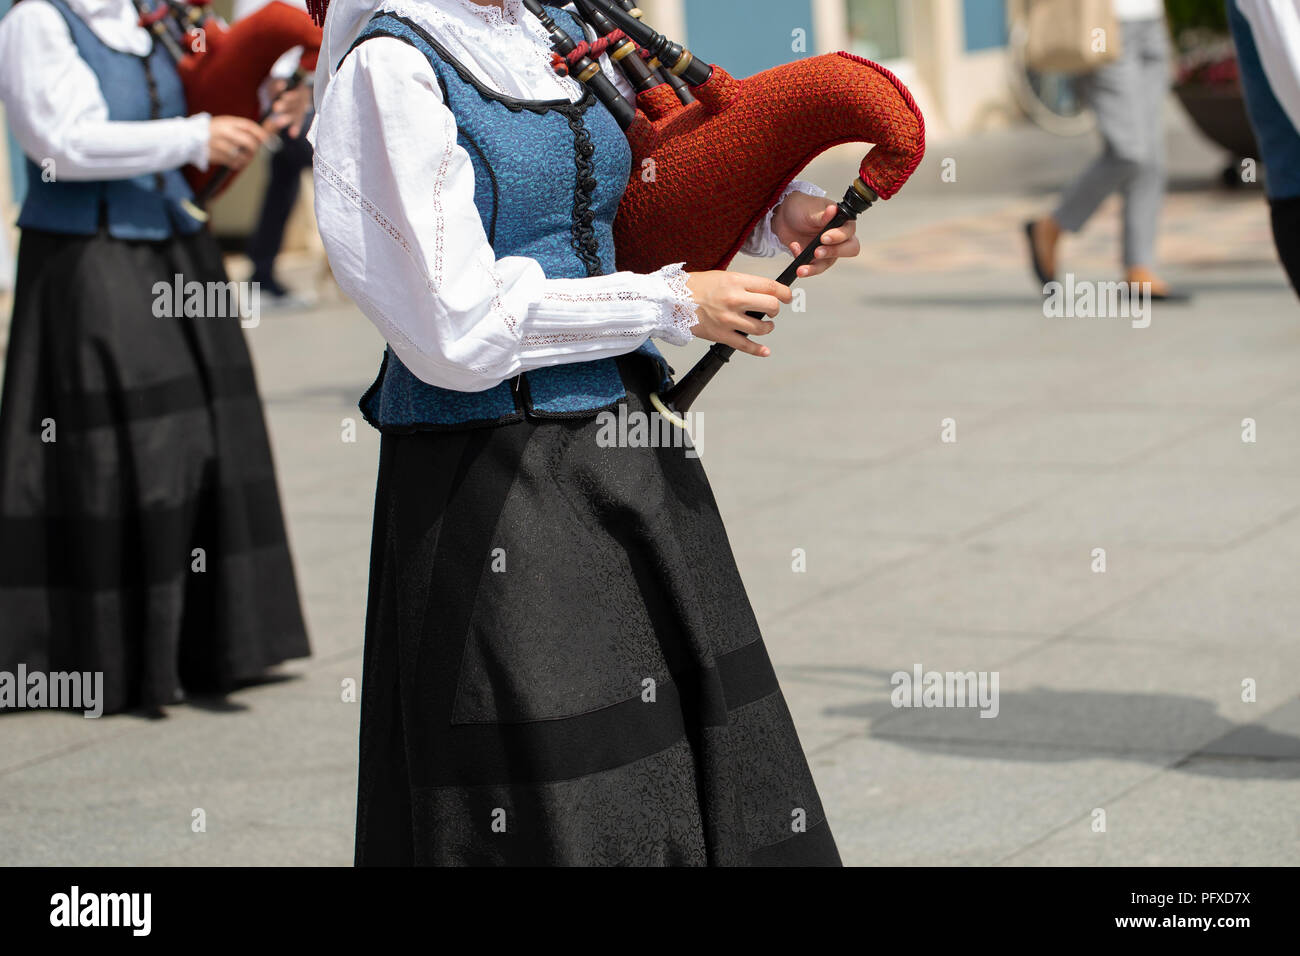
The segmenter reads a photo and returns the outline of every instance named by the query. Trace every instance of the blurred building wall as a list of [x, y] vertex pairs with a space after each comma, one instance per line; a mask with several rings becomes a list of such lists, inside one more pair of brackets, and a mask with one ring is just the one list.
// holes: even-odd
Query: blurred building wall
[[817, 51], [813, 18], [813, 0], [745, 0], [744, 5], [694, 0], [685, 5], [687, 35], [694, 50], [709, 61], [719, 63], [737, 78], [750, 76], [776, 65], [800, 59]]

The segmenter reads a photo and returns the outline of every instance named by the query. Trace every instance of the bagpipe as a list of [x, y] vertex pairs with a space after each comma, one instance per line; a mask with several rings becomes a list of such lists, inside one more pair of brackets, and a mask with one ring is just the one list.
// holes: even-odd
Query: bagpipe
[[[322, 40], [321, 30], [305, 10], [276, 0], [230, 26], [211, 10], [210, 0], [154, 0], [150, 7], [145, 0], [134, 0], [142, 23], [174, 57], [191, 112], [238, 116], [264, 123], [271, 113], [261, 107], [259, 90], [276, 62], [289, 51], [300, 46], [304, 51], [299, 67], [287, 82], [290, 89], [307, 82], [315, 68]], [[186, 209], [197, 218], [208, 219], [203, 207], [231, 184], [236, 174], [230, 167], [218, 166], [204, 172], [189, 166], [184, 172], [196, 198]]]
[[[575, 38], [553, 20], [540, 0], [522, 0], [550, 35], [556, 71], [578, 78], [608, 108], [625, 131], [633, 151], [632, 174], [614, 225], [618, 269], [647, 273], [684, 259], [687, 271], [725, 270], [802, 169], [831, 147], [848, 143], [873, 144], [825, 232], [854, 220], [878, 201], [893, 197], [917, 169], [925, 153], [925, 120], [910, 93], [892, 73], [876, 64], [845, 52], [807, 58], [739, 80], [647, 26], [633, 0], [573, 0], [580, 20], [597, 40]], [[684, 414], [735, 351], [715, 343], [701, 361], [664, 394], [651, 396], [657, 410], [668, 420], [685, 428]], [[636, 91], [636, 106], [629, 103], [600, 68], [600, 57], [606, 53]], [[800, 268], [812, 262], [821, 243], [815, 239], [776, 280], [792, 286]], [[328, 0], [306, 0], [316, 22], [323, 23]]]

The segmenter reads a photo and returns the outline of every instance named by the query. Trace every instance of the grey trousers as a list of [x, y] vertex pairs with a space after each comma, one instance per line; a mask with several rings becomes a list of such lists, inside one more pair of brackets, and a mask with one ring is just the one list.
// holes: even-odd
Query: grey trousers
[[1065, 231], [1078, 232], [1106, 198], [1118, 189], [1124, 197], [1123, 230], [1123, 257], [1125, 267], [1153, 266], [1158, 223], [1167, 183], [1164, 114], [1170, 79], [1170, 53], [1167, 29], [1163, 19], [1122, 22], [1123, 47], [1120, 59], [1097, 70], [1085, 80], [1085, 92], [1097, 116], [1105, 147], [1101, 156], [1066, 190], [1054, 215]]

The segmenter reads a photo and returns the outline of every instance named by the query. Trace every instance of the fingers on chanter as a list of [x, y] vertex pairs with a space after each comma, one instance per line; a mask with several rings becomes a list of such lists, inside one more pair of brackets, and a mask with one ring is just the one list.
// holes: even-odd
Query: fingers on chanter
[[822, 239], [823, 244], [828, 246], [842, 244], [850, 241], [854, 239], [856, 235], [856, 224], [850, 223], [831, 230], [825, 233]]
[[737, 321], [735, 325], [736, 330], [751, 336], [762, 336], [770, 334], [775, 330], [775, 324], [772, 320], [756, 319], [745, 315], [741, 320]]
[[738, 333], [734, 332], [724, 337], [726, 344], [740, 352], [757, 357], [768, 357], [771, 353], [770, 349]]
[[782, 306], [782, 300], [773, 295], [768, 295], [756, 293], [750, 293], [742, 300], [738, 311], [744, 313], [760, 313], [774, 319], [779, 313]]
[[753, 290], [759, 294], [774, 297], [781, 303], [790, 304], [793, 300], [793, 292], [790, 287], [773, 279], [766, 279], [761, 286]]

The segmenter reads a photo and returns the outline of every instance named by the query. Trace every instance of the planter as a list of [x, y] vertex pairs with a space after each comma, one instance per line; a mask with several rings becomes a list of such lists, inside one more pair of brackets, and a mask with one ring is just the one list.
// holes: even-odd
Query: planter
[[1185, 82], [1174, 87], [1176, 93], [1193, 122], [1204, 135], [1237, 158], [1258, 157], [1259, 151], [1240, 88], [1235, 84], [1207, 84], [1195, 82]]

